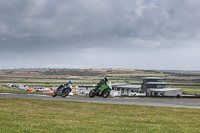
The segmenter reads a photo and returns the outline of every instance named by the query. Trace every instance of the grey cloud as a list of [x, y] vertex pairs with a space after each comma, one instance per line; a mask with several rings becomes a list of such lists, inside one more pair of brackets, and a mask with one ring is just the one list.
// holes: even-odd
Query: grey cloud
[[[144, 55], [138, 56], [143, 52], [150, 54], [154, 57], [154, 52], [166, 49], [170, 50], [175, 49], [177, 50], [183, 47], [187, 48], [189, 46], [199, 48], [198, 44], [200, 36], [200, 16], [199, 11], [200, 2], [197, 0], [188, 1], [188, 0], [133, 0], [72, 0], [14, 0], [0, 0], [0, 51], [2, 56], [6, 52], [12, 53], [14, 56], [6, 56], [10, 59], [16, 56], [21, 58], [17, 60], [23, 60], [23, 55], [21, 51], [26, 54], [29, 53], [37, 53], [36, 57], [29, 55], [36, 63], [40, 56], [45, 57], [47, 64], [51, 64], [55, 67], [58, 62], [50, 63], [50, 58], [55, 60], [58, 58], [62, 58], [63, 61], [67, 56], [79, 61], [82, 62], [82, 66], [85, 66], [84, 61], [91, 62], [95, 58], [102, 60], [108, 56], [114, 60], [116, 56], [120, 59], [123, 59], [127, 57], [133, 57], [135, 56], [142, 59], [145, 59]], [[59, 53], [64, 53], [68, 52], [65, 57], [58, 57]], [[72, 62], [71, 66], [77, 66], [76, 62]], [[101, 51], [107, 51], [101, 57]], [[102, 64], [110, 62], [105, 60], [104, 60]], [[91, 52], [90, 50], [99, 51], [97, 52]], [[47, 54], [49, 56], [43, 56]], [[61, 64], [57, 66], [63, 66]]]
[[[95, 35], [104, 39], [104, 35], [112, 37], [110, 38], [117, 36], [121, 38], [129, 36], [135, 38], [139, 38], [143, 37], [145, 39], [153, 38], [158, 35], [168, 39], [176, 37], [181, 39], [193, 35], [199, 37], [195, 34], [200, 30], [198, 25], [199, 19], [198, 8], [192, 10], [194, 4], [186, 1], [173, 4], [168, 3], [171, 8], [165, 5], [165, 7], [160, 6], [159, 7], [155, 1], [149, 2], [137, 0], [139, 1], [93, 1], [90, 0], [86, 1], [51, 1], [53, 2], [45, 1], [25, 1], [5, 2], [1, 4], [4, 7], [2, 13], [4, 17], [7, 16], [9, 17], [6, 19], [1, 18], [1, 22], [6, 24], [3, 28], [9, 27], [9, 31], [15, 31], [13, 36], [23, 37], [38, 36], [56, 39], [61, 39], [75, 37], [79, 37], [83, 38], [91, 35]], [[6, 8], [7, 5], [10, 8]], [[8, 13], [6, 14], [7, 9]]]

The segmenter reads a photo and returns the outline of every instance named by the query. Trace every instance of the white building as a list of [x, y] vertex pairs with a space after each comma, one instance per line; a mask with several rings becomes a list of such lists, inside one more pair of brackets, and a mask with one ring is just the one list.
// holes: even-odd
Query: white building
[[141, 79], [143, 80], [143, 82], [141, 86], [142, 86], [142, 91], [147, 93], [145, 94], [148, 96], [179, 96], [177, 95], [182, 96], [182, 89], [169, 88], [165, 88], [167, 84], [168, 83], [162, 82], [163, 78], [155, 77], [145, 77]]
[[158, 89], [152, 88], [151, 90], [151, 88], [148, 90], [150, 94], [150, 96], [178, 96], [176, 95], [182, 96], [182, 89], [170, 88], [166, 88]]
[[141, 85], [132, 85], [129, 83], [116, 83], [112, 84], [112, 90], [117, 92], [120, 93], [120, 96], [129, 96], [129, 94], [134, 92], [139, 93], [141, 90]]

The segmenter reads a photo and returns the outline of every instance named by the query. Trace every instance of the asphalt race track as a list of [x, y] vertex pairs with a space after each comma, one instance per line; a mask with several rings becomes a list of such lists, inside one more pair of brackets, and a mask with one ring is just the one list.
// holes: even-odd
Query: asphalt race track
[[27, 94], [23, 94], [5, 93], [0, 93], [0, 97], [17, 98], [25, 98], [34, 99], [53, 100], [60, 100], [73, 101], [86, 102], [95, 103], [99, 103], [118, 104], [126, 104], [139, 105], [158, 106], [174, 107], [193, 108], [200, 108], [200, 100], [196, 99], [169, 99], [151, 98], [139, 98], [135, 97], [129, 98], [106, 98], [96, 97], [92, 98], [86, 97], [78, 97], [68, 96], [64, 98], [60, 96], [54, 97], [53, 97], [50, 95], [45, 95]]

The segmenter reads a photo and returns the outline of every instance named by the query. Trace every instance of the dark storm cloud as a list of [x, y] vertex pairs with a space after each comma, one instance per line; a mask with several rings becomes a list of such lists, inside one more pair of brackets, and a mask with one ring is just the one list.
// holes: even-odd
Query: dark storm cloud
[[[106, 41], [112, 41], [115, 43], [121, 41], [124, 43], [131, 39], [142, 39], [148, 41], [161, 41], [165, 39], [173, 39], [198, 38], [199, 36], [199, 8], [200, 2], [196, 1], [184, 1], [180, 0], [174, 1], [143, 1], [139, 0], [133, 1], [126, 0], [120, 1], [116, 1], [112, 0], [108, 1], [88, 0], [83, 2], [79, 0], [72, 1], [66, 0], [67, 1], [54, 0], [50, 1], [44, 0], [28, 1], [24, 0], [10, 1], [4, 1], [2, 0], [0, 6], [0, 15], [1, 41], [5, 41], [8, 39], [30, 39], [30, 42], [36, 38], [43, 38], [45, 39], [40, 39], [43, 46], [43, 40], [51, 40], [60, 41], [62, 45], [69, 43], [69, 45], [72, 43], [78, 45], [82, 42], [86, 46], [90, 44], [90, 41], [96, 43], [92, 40], [102, 41], [102, 45], [106, 43]], [[112, 43], [108, 42], [111, 46]], [[50, 45], [54, 44], [49, 43]]]
[[[105, 56], [111, 56], [110, 58], [115, 59], [119, 52], [120, 54], [119, 58], [134, 57], [139, 57], [139, 53], [144, 52], [151, 54], [158, 50], [176, 49], [192, 47], [199, 48], [198, 44], [200, 36], [200, 13], [200, 2], [197, 0], [167, 0], [98, 0], [18, 0], [0, 0], [0, 55], [2, 56], [6, 51], [13, 54], [7, 57], [10, 59], [17, 56], [22, 60], [24, 55], [21, 53], [37, 53], [38, 57], [32, 58], [30, 55], [30, 59], [39, 61], [41, 56], [48, 58], [41, 53], [53, 53], [47, 55], [55, 60], [58, 55], [63, 55], [67, 50], [69, 54], [68, 56], [75, 54], [74, 58], [81, 62], [93, 60], [93, 57], [100, 59], [105, 59], [97, 52], [91, 52], [97, 50], [105, 51]], [[61, 67], [66, 65], [57, 65]], [[66, 57], [62, 57], [63, 61]], [[93, 54], [88, 54], [89, 52]]]

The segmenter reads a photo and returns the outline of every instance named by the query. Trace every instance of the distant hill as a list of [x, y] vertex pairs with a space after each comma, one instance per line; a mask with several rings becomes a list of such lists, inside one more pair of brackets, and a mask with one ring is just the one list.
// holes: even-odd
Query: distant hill
[[52, 68], [18, 68], [16, 69], [0, 69], [2, 71], [32, 71], [45, 70], [54, 69]]
[[[48, 71], [43, 74], [52, 75], [64, 75], [64, 74], [60, 72], [63, 72], [67, 74], [70, 73], [72, 73], [70, 72], [68, 71], [72, 71], [72, 72], [73, 73], [73, 72], [78, 71], [82, 73], [87, 73], [86, 71], [93, 70], [104, 70], [102, 69], [95, 69], [97, 68], [91, 69], [83, 69], [67, 68], [18, 68], [14, 69], [0, 69], [0, 71], [41, 71], [39, 70]], [[200, 73], [200, 70], [149, 70], [135, 69], [139, 71], [153, 72], [157, 73], [155, 72], [171, 73]], [[122, 70], [135, 70], [133, 69], [114, 69], [110, 68], [106, 69], [105, 67], [105, 70], [107, 70], [111, 72], [113, 72], [113, 70], [118, 70], [117, 74], [118, 73], [121, 71], [126, 72]], [[82, 76], [85, 74], [78, 74], [78, 76]], [[97, 72], [96, 74], [98, 75], [99, 73]], [[89, 75], [87, 74], [84, 76]], [[94, 73], [94, 72], [95, 71], [91, 72]], [[70, 74], [68, 74], [70, 75], [72, 75]], [[66, 72], [67, 70], [67, 73]], [[73, 75], [75, 74], [72, 74]]]
[[200, 70], [155, 70], [158, 71], [168, 73], [200, 73]]

